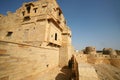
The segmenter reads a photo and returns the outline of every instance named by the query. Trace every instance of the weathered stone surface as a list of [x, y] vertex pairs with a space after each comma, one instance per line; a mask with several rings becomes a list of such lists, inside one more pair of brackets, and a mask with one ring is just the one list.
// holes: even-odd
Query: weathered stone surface
[[[79, 51], [76, 55], [76, 59], [78, 63], [79, 67], [78, 65], [79, 71], [79, 79], [82, 80], [90, 80], [88, 79], [95, 80], [104, 80], [102, 79], [106, 80], [104, 79], [114, 80], [118, 80], [120, 79], [119, 75], [120, 77], [119, 71], [120, 73], [120, 57], [119, 55], [115, 55], [114, 52], [114, 51], [109, 54], [104, 54], [102, 53], [104, 51], [101, 51], [101, 53], [100, 53], [92, 54], [88, 53], [90, 54], [85, 54], [81, 52], [80, 54]], [[108, 49], [107, 49], [108, 51], [110, 50]], [[89, 53], [89, 49], [88, 51]]]
[[17, 9], [15, 13], [8, 12], [6, 16], [0, 15], [0, 79], [3, 80], [21, 80], [21, 79], [25, 80], [27, 79], [23, 79], [28, 76], [32, 76], [55, 67], [58, 66], [62, 66], [60, 67], [66, 66], [71, 56], [71, 46], [72, 48], [71, 41], [71, 31], [68, 27], [62, 12], [59, 6], [56, 1], [57, 0], [37, 0], [39, 1], [25, 3], [18, 9]]
[[104, 48], [103, 50], [103, 54], [113, 55], [117, 55], [117, 53], [111, 48]]
[[[67, 25], [63, 14], [62, 11], [56, 1], [57, 0], [37, 0], [39, 1], [25, 3], [18, 9], [17, 9], [15, 13], [7, 12], [7, 16], [1, 15], [0, 13], [0, 80], [70, 80], [70, 78], [75, 79], [73, 80], [78, 80], [78, 76], [80, 80], [91, 80], [108, 79], [106, 78], [107, 76], [109, 80], [120, 79], [120, 72], [119, 74], [120, 68], [120, 56], [118, 56], [119, 52], [118, 50], [116, 55], [116, 53], [113, 49], [109, 48], [104, 48], [100, 53], [100, 54], [97, 53], [95, 47], [88, 46], [85, 49], [81, 54], [74, 52], [74, 50], [71, 43], [71, 31]], [[67, 69], [64, 69], [64, 66], [67, 66], [70, 58], [73, 64], [71, 68], [71, 70]], [[107, 73], [104, 73], [104, 69], [105, 69]], [[72, 55], [73, 53], [75, 53], [73, 58]], [[112, 72], [110, 68], [114, 68], [112, 70]], [[105, 77], [101, 77], [105, 74]], [[60, 67], [62, 68], [58, 68], [58, 66]], [[110, 76], [109, 74], [110, 71]]]
[[95, 69], [99, 79], [102, 80], [119, 80], [120, 78], [120, 68], [118, 68], [112, 65], [104, 64], [96, 64], [98, 65], [93, 65]]
[[45, 70], [47, 70], [56, 66], [58, 66], [59, 58], [59, 49], [57, 48], [49, 49], [51, 48], [39, 48], [30, 46], [24, 47], [20, 47], [16, 44], [9, 43], [8, 45], [0, 45], [1, 50], [2, 49], [6, 49], [8, 50], [6, 54], [9, 54], [10, 55], [7, 59], [6, 56], [2, 56], [2, 58], [0, 55], [0, 77], [4, 77], [5, 75], [9, 75], [9, 79], [12, 80], [18, 80], [22, 78], [26, 77], [30, 75], [34, 75], [41, 72]]
[[95, 54], [96, 52], [96, 51], [95, 47], [88, 46], [90, 47], [86, 47], [84, 53], [87, 54]]
[[79, 74], [79, 79], [82, 80], [99, 80], [99, 79], [94, 68], [94, 67], [89, 64], [85, 63], [80, 63], [78, 64]]

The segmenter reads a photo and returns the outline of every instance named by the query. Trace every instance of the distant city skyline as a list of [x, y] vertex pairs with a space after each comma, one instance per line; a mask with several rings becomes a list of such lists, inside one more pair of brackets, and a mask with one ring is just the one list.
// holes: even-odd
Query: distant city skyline
[[[109, 48], [118, 49], [120, 50], [120, 14], [120, 0], [68, 0], [57, 0], [57, 1], [61, 8], [66, 19], [67, 23], [70, 28], [72, 32], [72, 43], [75, 48], [75, 49], [80, 50], [84, 49], [87, 46], [94, 46], [98, 49], [96, 50], [102, 50], [104, 47]], [[0, 0], [0, 14], [2, 14], [6, 15], [6, 12], [9, 11], [14, 12], [20, 7], [21, 7], [23, 2], [36, 1], [34, 0]]]

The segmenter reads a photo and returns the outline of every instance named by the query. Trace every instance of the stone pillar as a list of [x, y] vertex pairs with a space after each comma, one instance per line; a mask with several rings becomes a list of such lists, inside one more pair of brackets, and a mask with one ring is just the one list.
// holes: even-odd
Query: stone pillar
[[71, 38], [71, 31], [67, 28], [66, 27], [64, 33], [62, 33], [62, 44], [60, 48], [59, 59], [59, 66], [62, 67], [67, 66], [68, 65], [68, 61], [69, 61], [72, 55], [72, 51]]

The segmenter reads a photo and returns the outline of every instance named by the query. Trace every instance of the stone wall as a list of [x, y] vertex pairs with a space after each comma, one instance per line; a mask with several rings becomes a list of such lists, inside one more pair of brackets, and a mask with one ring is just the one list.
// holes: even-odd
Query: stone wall
[[76, 57], [76, 61], [77, 59], [78, 63], [83, 62], [87, 62], [87, 55], [85, 54], [81, 54], [77, 53]]
[[111, 55], [110, 64], [118, 68], [120, 68], [120, 56], [118, 55], [113, 55], [112, 57]]
[[82, 80], [99, 80], [99, 79], [94, 67], [91, 65], [87, 63], [79, 63], [78, 65], [79, 75], [79, 79]]
[[19, 9], [17, 9], [15, 13], [11, 13], [9, 12], [7, 16], [4, 16], [0, 15], [0, 63], [0, 80], [19, 80], [29, 76], [32, 76], [36, 74], [57, 66], [59, 65], [66, 66], [68, 63], [68, 61], [71, 57], [72, 46], [71, 41], [71, 31], [68, 27], [62, 12], [59, 6], [56, 1], [57, 0], [39, 0], [39, 1], [24, 3], [23, 4]]
[[56, 66], [58, 66], [59, 54], [59, 49], [57, 48], [49, 48], [35, 47], [19, 44], [4, 42], [0, 42], [0, 80], [19, 80], [26, 77], [35, 75], [36, 74], [45, 71], [43, 70], [47, 70]]

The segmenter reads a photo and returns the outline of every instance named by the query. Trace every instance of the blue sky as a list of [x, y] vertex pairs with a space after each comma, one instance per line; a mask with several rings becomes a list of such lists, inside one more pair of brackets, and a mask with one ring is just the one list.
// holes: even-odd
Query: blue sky
[[[87, 46], [94, 46], [98, 49], [102, 49], [105, 47], [110, 48], [108, 47], [115, 49], [120, 49], [120, 0], [57, 0], [57, 1], [61, 8], [66, 19], [68, 26], [71, 28], [72, 32], [72, 42], [75, 49], [81, 50], [85, 48]], [[6, 14], [7, 11], [15, 12], [15, 10], [19, 8], [22, 4], [24, 2], [28, 2], [33, 0], [0, 0], [0, 13], [2, 14]]]

